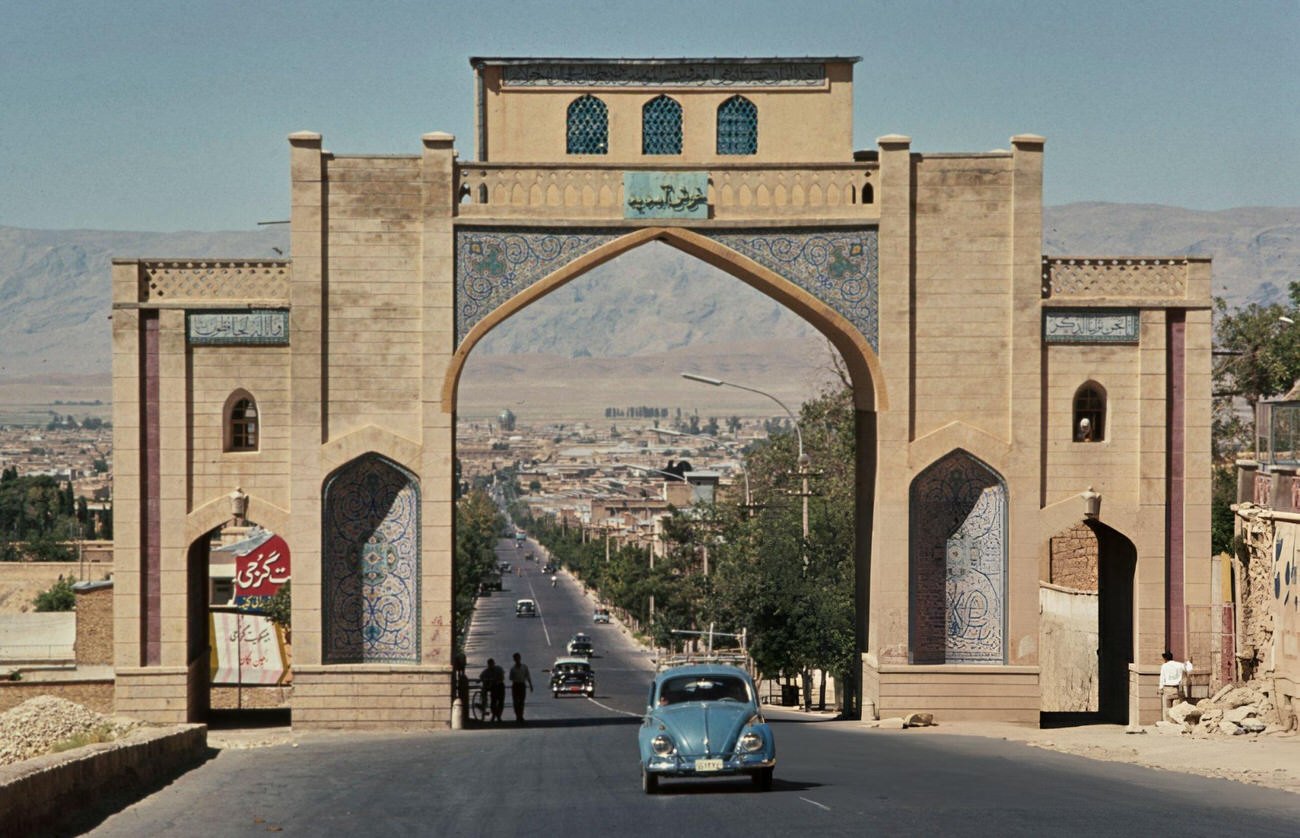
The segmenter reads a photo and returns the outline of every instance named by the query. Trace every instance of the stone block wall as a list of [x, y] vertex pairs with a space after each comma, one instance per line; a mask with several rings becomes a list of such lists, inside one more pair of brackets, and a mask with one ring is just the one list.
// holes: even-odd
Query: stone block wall
[[1048, 578], [1043, 580], [1054, 585], [1094, 593], [1098, 591], [1098, 575], [1099, 545], [1097, 537], [1089, 527], [1081, 522], [1066, 531], [1050, 539], [1050, 569]]
[[76, 595], [76, 622], [75, 657], [77, 665], [110, 665], [113, 660], [113, 591], [111, 586], [104, 586]]

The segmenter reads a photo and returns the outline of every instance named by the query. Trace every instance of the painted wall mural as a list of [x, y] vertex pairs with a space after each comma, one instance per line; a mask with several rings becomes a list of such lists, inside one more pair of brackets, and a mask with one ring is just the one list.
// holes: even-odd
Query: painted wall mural
[[[810, 232], [782, 230], [705, 232], [709, 238], [751, 259], [803, 289], [849, 320], [875, 350], [878, 346], [878, 255], [877, 230], [865, 229]], [[456, 337], [458, 345], [476, 324], [512, 297], [576, 259], [630, 232], [626, 229], [585, 230], [572, 232], [458, 228], [456, 234]]]
[[1007, 487], [999, 475], [965, 451], [952, 451], [916, 478], [910, 492], [911, 545], [910, 552], [911, 663], [999, 664], [1006, 661], [1005, 636]]
[[380, 456], [371, 453], [349, 463], [327, 480], [324, 491], [322, 554], [323, 662], [328, 663], [415, 663], [419, 661], [420, 587], [419, 487], [414, 476]]

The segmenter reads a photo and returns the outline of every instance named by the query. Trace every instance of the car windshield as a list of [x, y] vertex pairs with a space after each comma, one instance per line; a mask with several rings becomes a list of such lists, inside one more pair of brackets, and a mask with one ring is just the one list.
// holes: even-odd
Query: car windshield
[[562, 674], [578, 674], [583, 673], [589, 670], [588, 666], [584, 664], [572, 663], [566, 663], [558, 665], [557, 671]]
[[743, 678], [725, 675], [710, 675], [704, 676], [692, 675], [671, 677], [665, 680], [661, 686], [659, 703], [663, 705], [697, 701], [732, 701], [747, 702], [750, 696]]

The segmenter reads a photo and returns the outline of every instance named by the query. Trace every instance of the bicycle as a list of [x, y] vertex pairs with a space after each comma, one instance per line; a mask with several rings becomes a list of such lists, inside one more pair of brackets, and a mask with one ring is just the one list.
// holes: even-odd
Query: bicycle
[[472, 691], [469, 708], [470, 718], [476, 722], [484, 722], [490, 718], [488, 689], [480, 682]]

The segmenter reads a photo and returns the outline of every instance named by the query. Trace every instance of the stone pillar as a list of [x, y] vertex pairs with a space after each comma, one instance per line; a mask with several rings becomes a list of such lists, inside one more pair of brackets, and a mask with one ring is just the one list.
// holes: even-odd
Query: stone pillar
[[295, 672], [295, 717], [304, 692], [311, 693], [310, 678], [302, 669], [322, 663], [321, 528], [322, 444], [328, 437], [328, 381], [323, 346], [327, 325], [323, 290], [326, 279], [327, 228], [326, 181], [321, 134], [302, 130], [290, 135], [291, 212], [290, 243], [292, 262], [290, 327], [291, 341], [290, 425], [289, 438], [291, 456], [289, 545], [293, 555], [293, 617]]
[[[1042, 486], [1043, 452], [1042, 312], [1042, 194], [1044, 137], [1024, 133], [1010, 138], [1013, 153], [1011, 266], [1009, 280], [1011, 288], [1009, 422], [1006, 437], [1011, 443], [1005, 479], [1009, 488]], [[1034, 491], [1010, 491], [1008, 499], [1008, 550], [1006, 662], [1011, 665], [1038, 666], [1039, 580], [1037, 557], [1040, 543], [1052, 533], [1038, 533], [1040, 498]]]
[[444, 394], [444, 383], [457, 346], [455, 327], [455, 251], [454, 218], [457, 205], [454, 136], [444, 132], [431, 132], [422, 137], [423, 244], [422, 259], [423, 298], [422, 497], [422, 588], [423, 594], [422, 663], [436, 668], [435, 725], [451, 725], [451, 658], [454, 639], [453, 613], [454, 507], [454, 390]]
[[1237, 486], [1236, 503], [1253, 503], [1255, 492], [1255, 480], [1259, 467], [1259, 462], [1251, 459], [1240, 459], [1236, 461], [1237, 475]]
[[879, 352], [885, 391], [889, 394], [890, 406], [876, 414], [875, 526], [872, 536], [868, 599], [870, 606], [863, 666], [863, 703], [878, 706], [879, 667], [908, 663], [909, 609], [908, 448], [911, 440], [910, 415], [912, 376], [911, 330], [914, 316], [911, 303], [915, 259], [913, 251], [913, 196], [914, 176], [908, 136], [890, 135], [879, 138], [880, 181], [878, 199], [880, 206], [879, 245]]

